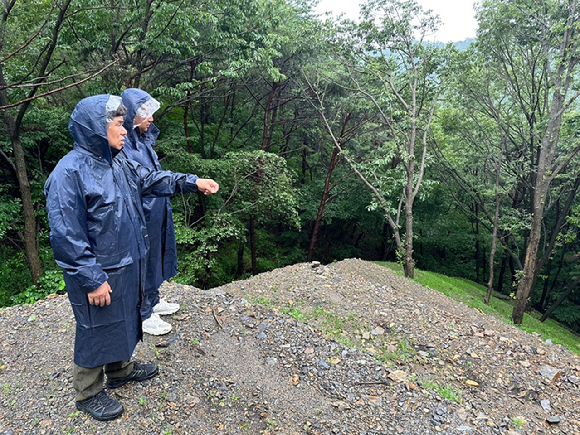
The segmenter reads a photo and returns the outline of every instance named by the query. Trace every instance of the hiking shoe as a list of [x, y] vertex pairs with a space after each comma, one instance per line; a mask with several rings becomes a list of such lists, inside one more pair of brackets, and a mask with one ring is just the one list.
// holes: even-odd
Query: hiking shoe
[[142, 322], [142, 328], [143, 332], [152, 335], [163, 335], [168, 333], [172, 330], [172, 326], [168, 323], [162, 320], [157, 313], [153, 312], [149, 318]]
[[106, 386], [111, 389], [119, 388], [129, 382], [141, 382], [152, 378], [156, 376], [159, 372], [158, 365], [151, 363], [139, 363], [135, 362], [132, 371], [129, 375], [124, 378], [118, 379], [107, 379]]
[[98, 394], [82, 401], [76, 401], [76, 408], [87, 413], [97, 420], [102, 421], [109, 421], [117, 418], [121, 416], [124, 410], [122, 404], [118, 401], [109, 397], [104, 391], [100, 391]]
[[166, 302], [164, 299], [160, 299], [159, 303], [154, 306], [153, 308], [153, 312], [159, 315], [168, 315], [173, 314], [179, 310], [180, 309], [180, 305], [179, 304], [171, 303]]

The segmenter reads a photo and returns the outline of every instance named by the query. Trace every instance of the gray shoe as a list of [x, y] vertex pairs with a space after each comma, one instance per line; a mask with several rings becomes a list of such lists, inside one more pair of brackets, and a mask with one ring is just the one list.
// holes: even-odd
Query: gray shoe
[[170, 303], [164, 300], [165, 299], [160, 299], [159, 303], [154, 306], [153, 308], [153, 312], [159, 315], [168, 315], [173, 314], [179, 310], [180, 309], [180, 305], [175, 303]]
[[159, 314], [153, 312], [149, 318], [142, 322], [142, 328], [143, 332], [152, 335], [163, 335], [171, 332], [172, 328], [171, 324], [164, 321], [160, 318]]
[[119, 417], [123, 414], [124, 409], [121, 403], [116, 400], [109, 397], [103, 390], [96, 394], [96, 395], [81, 401], [76, 401], [76, 408], [87, 413], [97, 420], [102, 421], [108, 421], [113, 420]]
[[156, 376], [159, 372], [158, 365], [151, 363], [139, 363], [135, 362], [132, 371], [129, 375], [124, 378], [118, 379], [107, 379], [106, 386], [111, 389], [119, 388], [120, 387], [131, 381], [134, 382], [141, 382], [152, 378]]

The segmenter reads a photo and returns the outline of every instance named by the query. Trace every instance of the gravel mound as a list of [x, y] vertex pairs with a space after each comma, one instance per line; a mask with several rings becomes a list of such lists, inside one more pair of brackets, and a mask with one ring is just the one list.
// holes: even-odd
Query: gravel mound
[[136, 360], [157, 362], [161, 375], [141, 384], [130, 383], [109, 393], [124, 404], [125, 414], [114, 422], [99, 422], [76, 410], [72, 385], [72, 360], [75, 322], [66, 296], [56, 296], [29, 306], [17, 306], [0, 310], [0, 382], [0, 434], [480, 434], [580, 434], [580, 360], [577, 355], [538, 336], [523, 331], [412, 282], [387, 269], [365, 261], [350, 259], [324, 266], [313, 263], [298, 264], [208, 290], [164, 282], [162, 296], [183, 306], [175, 315], [163, 317], [173, 325], [173, 332], [161, 337], [146, 336], [135, 351]]

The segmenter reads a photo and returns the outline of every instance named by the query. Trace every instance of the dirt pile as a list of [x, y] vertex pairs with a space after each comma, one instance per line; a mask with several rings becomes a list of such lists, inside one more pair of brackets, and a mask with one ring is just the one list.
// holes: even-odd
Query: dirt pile
[[136, 350], [135, 359], [159, 363], [161, 375], [142, 384], [129, 384], [112, 392], [125, 406], [125, 415], [118, 420], [102, 424], [75, 410], [72, 386], [72, 352], [74, 336], [74, 319], [66, 295], [27, 305], [0, 310], [0, 377], [1, 381], [0, 434], [102, 433], [185, 434], [419, 434], [580, 433], [580, 359], [566, 349], [479, 312], [373, 264], [354, 259], [323, 266], [307, 263], [283, 268], [207, 291], [166, 282], [161, 293], [167, 300], [182, 304], [181, 311], [165, 319], [173, 323], [173, 333], [160, 337], [147, 336]]

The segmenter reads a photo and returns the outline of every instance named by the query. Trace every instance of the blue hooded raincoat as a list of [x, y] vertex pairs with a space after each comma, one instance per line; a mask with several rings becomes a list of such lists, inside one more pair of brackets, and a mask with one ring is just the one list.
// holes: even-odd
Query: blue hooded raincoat
[[[143, 201], [143, 208], [145, 215], [150, 247], [146, 264], [146, 277], [144, 287], [144, 297], [141, 308], [142, 319], [144, 320], [150, 317], [153, 308], [159, 301], [159, 288], [162, 282], [175, 276], [177, 272], [177, 255], [175, 233], [171, 207], [169, 198], [163, 197], [145, 197]], [[127, 109], [124, 126], [128, 132], [123, 150], [127, 157], [138, 162], [149, 169], [161, 170], [159, 160], [153, 146], [159, 134], [159, 129], [152, 123], [144, 134], [137, 128], [132, 127], [137, 110], [152, 97], [145, 91], [135, 88], [131, 88], [124, 91], [121, 95], [123, 103]]]
[[[148, 240], [145, 219], [141, 203], [143, 196], [168, 196], [176, 192], [196, 191], [197, 176], [160, 171], [153, 171], [127, 159], [121, 152], [115, 156], [107, 141], [106, 108], [110, 95], [100, 95], [84, 99], [78, 103], [70, 118], [69, 130], [74, 140], [73, 150], [63, 157], [45, 183], [45, 191], [50, 228], [50, 239], [56, 262], [62, 268], [69, 298], [77, 322], [74, 353], [74, 361], [78, 366], [91, 368], [114, 362], [130, 360], [135, 347], [142, 336], [140, 306], [144, 267], [143, 263], [148, 249]], [[88, 294], [106, 281], [112, 289], [111, 304], [101, 307], [88, 304]]]

